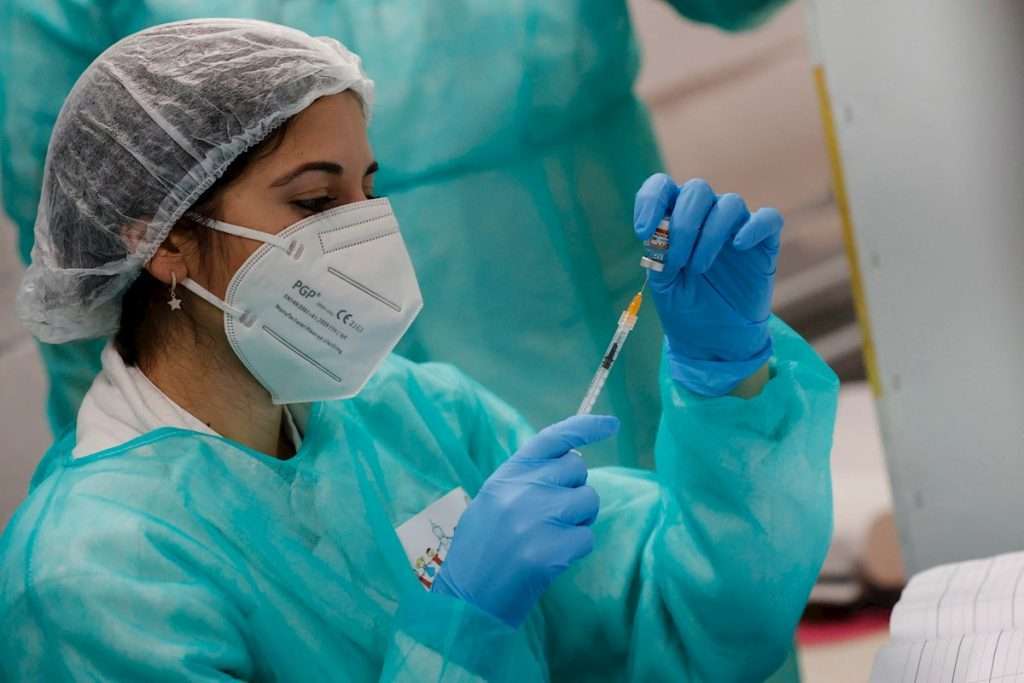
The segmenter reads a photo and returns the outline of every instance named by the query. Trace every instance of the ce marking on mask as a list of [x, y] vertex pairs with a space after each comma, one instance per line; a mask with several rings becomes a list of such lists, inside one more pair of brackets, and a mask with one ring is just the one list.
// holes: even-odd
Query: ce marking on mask
[[297, 291], [298, 296], [304, 299], [309, 300], [317, 299], [315, 305], [322, 311], [334, 317], [343, 325], [359, 333], [364, 332], [364, 327], [358, 323], [354, 315], [345, 309], [339, 309], [336, 313], [320, 302], [321, 293], [317, 290], [305, 284], [299, 279], [293, 284], [292, 289]]
[[355, 320], [354, 315], [344, 309], [340, 309], [336, 314], [337, 319], [344, 325], [360, 333], [364, 331], [364, 328]]

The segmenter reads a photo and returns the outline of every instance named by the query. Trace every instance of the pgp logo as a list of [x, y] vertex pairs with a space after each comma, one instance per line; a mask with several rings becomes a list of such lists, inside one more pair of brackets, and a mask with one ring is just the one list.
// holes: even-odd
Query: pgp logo
[[320, 296], [320, 292], [309, 286], [304, 284], [301, 280], [297, 280], [293, 285], [292, 289], [297, 290], [300, 297], [307, 299], [316, 298]]

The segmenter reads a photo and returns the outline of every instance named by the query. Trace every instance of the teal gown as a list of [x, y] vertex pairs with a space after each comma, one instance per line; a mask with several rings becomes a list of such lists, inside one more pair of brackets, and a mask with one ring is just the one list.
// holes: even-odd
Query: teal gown
[[3, 680], [204, 681], [244, 680], [443, 681], [758, 681], [782, 662], [829, 542], [831, 515], [829, 455], [837, 391], [836, 377], [795, 333], [774, 322], [776, 350], [771, 379], [756, 399], [696, 397], [661, 374], [662, 413], [655, 448], [656, 471], [595, 467], [589, 479], [602, 498], [594, 552], [558, 579], [518, 631], [460, 601], [428, 593], [418, 584], [393, 529], [459, 485], [473, 495], [491, 471], [533, 433], [523, 418], [500, 399], [448, 365], [391, 358], [356, 399], [312, 405], [297, 456], [281, 462], [222, 438], [173, 428], [158, 429], [113, 449], [72, 460], [73, 432], [57, 443], [43, 460], [28, 496], [0, 541], [0, 675]]
[[[542, 427], [574, 412], [625, 305], [640, 284], [639, 251], [631, 227], [634, 193], [648, 175], [662, 169], [646, 111], [631, 92], [640, 61], [625, 0], [464, 0], [458, 3], [422, 0], [131, 0], [4, 0], [0, 5], [0, 153], [5, 208], [19, 230], [21, 255], [27, 261], [49, 134], [66, 93], [91, 60], [116, 39], [158, 23], [203, 16], [259, 18], [338, 38], [363, 58], [368, 73], [376, 80], [378, 100], [370, 133], [381, 167], [377, 190], [391, 198], [419, 275], [426, 307], [398, 350], [411, 360], [451, 362], [518, 407], [533, 426]], [[660, 408], [656, 384], [661, 333], [652, 312], [642, 317], [595, 410], [618, 415], [624, 428], [615, 445], [593, 449], [595, 463], [648, 466]], [[81, 399], [98, 369], [102, 340], [41, 348], [50, 379], [48, 412], [55, 432], [72, 423]], [[730, 29], [746, 28], [765, 19], [783, 0], [672, 0], [671, 4], [685, 17]]]

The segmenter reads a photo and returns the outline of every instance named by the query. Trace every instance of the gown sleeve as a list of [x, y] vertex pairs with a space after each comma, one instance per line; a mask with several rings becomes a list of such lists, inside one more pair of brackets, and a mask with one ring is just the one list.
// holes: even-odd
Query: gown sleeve
[[771, 325], [777, 348], [770, 379], [759, 396], [749, 400], [734, 397], [706, 398], [690, 394], [661, 373], [662, 413], [655, 449], [656, 472], [610, 468], [592, 469], [589, 482], [602, 496], [594, 553], [558, 579], [541, 602], [547, 624], [547, 649], [554, 680], [567, 675], [576, 680], [599, 680], [616, 671], [616, 680], [752, 681], [765, 679], [781, 665], [792, 644], [793, 632], [825, 556], [831, 532], [831, 495], [829, 459], [838, 385], [835, 375], [797, 334], [775, 319]]

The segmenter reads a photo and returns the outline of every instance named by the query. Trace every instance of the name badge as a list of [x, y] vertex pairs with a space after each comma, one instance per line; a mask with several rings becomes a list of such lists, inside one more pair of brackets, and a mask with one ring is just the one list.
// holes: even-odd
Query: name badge
[[464, 489], [459, 486], [398, 527], [396, 532], [413, 570], [424, 589], [429, 591], [446, 556], [457, 525], [470, 500]]

